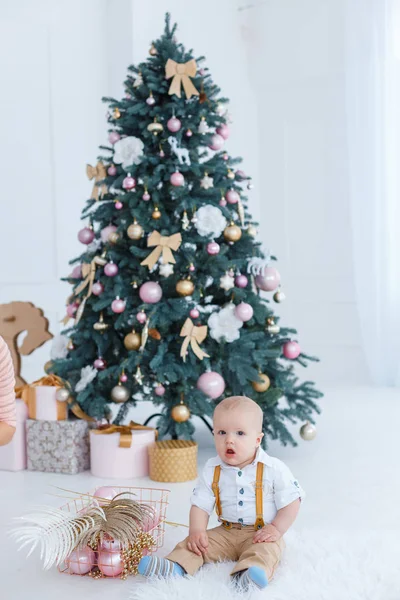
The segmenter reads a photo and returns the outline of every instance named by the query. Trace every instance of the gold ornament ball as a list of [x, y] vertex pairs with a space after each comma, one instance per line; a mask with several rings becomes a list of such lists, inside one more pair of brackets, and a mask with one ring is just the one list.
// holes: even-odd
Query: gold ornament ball
[[176, 289], [177, 293], [181, 296], [187, 296], [192, 295], [193, 292], [195, 288], [194, 284], [191, 280], [187, 279], [183, 279], [185, 280], [179, 280], [176, 285]]
[[52, 367], [53, 369], [54, 364], [52, 360], [50, 360], [45, 363], [44, 368], [45, 373], [47, 373], [47, 374], [51, 373]]
[[126, 402], [129, 398], [130, 397], [130, 393], [129, 389], [124, 386], [120, 384], [119, 384], [115, 386], [114, 386], [111, 391], [111, 398], [114, 402], [118, 403], [122, 403]]
[[229, 224], [224, 230], [223, 234], [226, 241], [235, 242], [239, 241], [242, 235], [242, 231], [241, 231], [240, 227], [239, 227], [233, 223]]
[[303, 440], [310, 441], [311, 441], [316, 437], [317, 433], [316, 427], [313, 425], [308, 421], [300, 428], [300, 434]]
[[56, 400], [60, 402], [66, 402], [69, 398], [70, 394], [67, 388], [59, 388], [56, 393]]
[[172, 408], [171, 413], [171, 415], [174, 421], [179, 423], [186, 422], [190, 417], [190, 411], [188, 407], [184, 404], [179, 404]]
[[141, 335], [133, 330], [133, 331], [125, 336], [124, 341], [125, 348], [128, 350], [137, 350], [140, 348], [141, 344]]
[[252, 225], [250, 225], [247, 229], [247, 231], [248, 235], [254, 238], [257, 236], [257, 228]]
[[229, 170], [227, 176], [228, 178], [233, 180], [234, 178], [235, 180], [235, 173], [231, 170]]
[[103, 333], [108, 329], [109, 325], [105, 323], [103, 319], [103, 315], [101, 314], [98, 322], [94, 323], [93, 328], [96, 331]]
[[143, 229], [141, 225], [136, 222], [135, 222], [129, 226], [127, 230], [127, 234], [130, 239], [135, 240], [140, 240], [143, 235]]
[[157, 220], [161, 218], [161, 212], [158, 207], [155, 207], [155, 208], [152, 214], [152, 218]]
[[116, 232], [111, 232], [108, 237], [108, 240], [109, 242], [114, 244], [118, 242], [120, 238], [120, 235]]
[[157, 55], [157, 51], [154, 45], [154, 43], [149, 50], [149, 54], [152, 56], [156, 56]]
[[116, 107], [113, 112], [113, 118], [115, 119], [119, 119], [121, 116], [120, 110]]
[[267, 330], [269, 333], [273, 334], [277, 334], [280, 332], [280, 328], [279, 326], [275, 324], [270, 324], [272, 325], [268, 325]]
[[251, 382], [251, 384], [253, 388], [256, 392], [263, 392], [267, 391], [270, 386], [270, 382], [271, 383], [269, 378], [266, 374], [260, 373], [259, 375], [259, 379], [263, 380], [261, 381], [255, 381]]

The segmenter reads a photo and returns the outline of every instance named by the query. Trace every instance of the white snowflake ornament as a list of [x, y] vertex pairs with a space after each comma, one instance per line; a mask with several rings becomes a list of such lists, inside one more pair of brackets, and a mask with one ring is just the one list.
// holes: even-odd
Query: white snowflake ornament
[[136, 88], [141, 86], [142, 84], [143, 86], [143, 78], [141, 73], [138, 73], [138, 75], [136, 77], [133, 87]]
[[234, 278], [228, 273], [227, 273], [222, 277], [220, 279], [220, 288], [225, 289], [223, 290], [228, 291], [234, 287]]
[[198, 209], [196, 213], [197, 222], [194, 224], [200, 236], [206, 236], [219, 237], [227, 225], [227, 222], [220, 209], [211, 205], [205, 205]]
[[114, 144], [114, 153], [113, 162], [117, 164], [122, 164], [123, 169], [127, 171], [133, 164], [138, 164], [142, 161], [144, 145], [142, 140], [133, 136], [128, 136], [121, 139]]
[[214, 187], [214, 182], [212, 177], [208, 176], [207, 172], [200, 182], [200, 187], [206, 190]]

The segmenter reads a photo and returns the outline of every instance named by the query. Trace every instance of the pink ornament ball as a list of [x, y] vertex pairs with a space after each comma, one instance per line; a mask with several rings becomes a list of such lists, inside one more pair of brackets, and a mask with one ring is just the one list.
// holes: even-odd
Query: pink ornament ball
[[224, 141], [225, 141], [223, 137], [217, 133], [213, 135], [209, 144], [209, 148], [214, 151], [218, 151], [221, 150], [224, 145]]
[[[118, 493], [118, 492], [115, 488], [108, 486], [104, 486], [97, 488], [94, 494], [95, 497], [104, 500], [112, 500]], [[101, 506], [101, 502], [99, 499], [99, 503]]]
[[240, 199], [240, 195], [234, 190], [228, 190], [225, 195], [225, 197], [228, 203], [233, 204], [234, 204], [238, 203]]
[[90, 548], [86, 546], [75, 550], [70, 554], [66, 561], [69, 573], [71, 574], [84, 575], [90, 572], [95, 565], [96, 562], [95, 557], [95, 552]]
[[105, 265], [104, 270], [105, 275], [112, 277], [118, 274], [118, 266], [114, 263], [111, 261]]
[[139, 323], [143, 324], [146, 322], [147, 318], [147, 316], [145, 312], [143, 311], [139, 311], [141, 312], [137, 313], [136, 318]]
[[167, 127], [169, 131], [174, 133], [178, 132], [181, 128], [181, 122], [178, 118], [174, 117], [171, 117], [168, 121], [167, 123]]
[[121, 137], [119, 133], [115, 131], [112, 131], [109, 135], [109, 141], [111, 144], [115, 144], [116, 142], [120, 140]]
[[247, 176], [243, 170], [238, 170], [237, 169], [236, 174], [237, 179], [242, 180], [246, 180], [247, 178]]
[[121, 373], [119, 380], [123, 383], [127, 382], [128, 378], [128, 377], [124, 372], [122, 375]]
[[256, 276], [255, 281], [256, 286], [260, 289], [264, 291], [273, 291], [279, 286], [280, 282], [280, 275], [278, 271], [273, 267], [268, 267], [264, 269], [264, 274], [260, 274]]
[[81, 265], [79, 264], [74, 267], [70, 275], [71, 278], [78, 279], [82, 278], [82, 274]]
[[116, 298], [112, 303], [111, 308], [113, 312], [119, 314], [125, 311], [126, 306], [126, 302], [123, 300], [119, 298]]
[[202, 374], [197, 381], [197, 388], [200, 390], [206, 395], [212, 399], [216, 399], [224, 392], [225, 388], [225, 382], [223, 378], [219, 373], [210, 371]]
[[108, 168], [107, 173], [108, 171], [108, 175], [113, 176], [115, 176], [117, 173], [117, 169], [115, 165], [110, 165]]
[[150, 200], [151, 199], [151, 195], [147, 192], [146, 192], [142, 195], [142, 199], [146, 202]]
[[119, 200], [115, 202], [115, 207], [117, 210], [121, 210], [123, 207], [123, 203]]
[[253, 314], [253, 309], [251, 305], [247, 303], [243, 302], [242, 302], [235, 307], [235, 316], [240, 320], [244, 322], [248, 321], [252, 318]]
[[228, 126], [225, 124], [223, 124], [217, 128], [216, 132], [225, 140], [227, 140], [228, 139], [230, 134], [230, 130]]
[[99, 370], [103, 370], [107, 367], [107, 363], [106, 362], [102, 357], [99, 357], [94, 361], [93, 365], [95, 369]]
[[194, 272], [196, 268], [192, 263], [189, 268], [190, 273], [191, 272]]
[[283, 346], [283, 354], [285, 358], [293, 360], [297, 358], [300, 355], [301, 351], [300, 345], [297, 342], [293, 341], [288, 341], [290, 342], [286, 342]]
[[153, 95], [149, 96], [146, 100], [147, 105], [150, 106], [154, 106], [156, 102], [154, 97], [152, 96]]
[[228, 161], [229, 159], [229, 155], [226, 153], [224, 153], [222, 157], [224, 161]]
[[186, 132], [186, 136], [190, 138], [190, 136], [191, 138], [193, 134], [192, 130], [188, 129]]
[[106, 576], [111, 577], [115, 577], [119, 576], [122, 572], [124, 567], [120, 552], [117, 552], [105, 550], [101, 550], [98, 554], [98, 560], [97, 562], [99, 570]]
[[95, 234], [93, 230], [89, 227], [85, 227], [78, 232], [78, 240], [82, 243], [87, 245], [91, 243], [94, 239], [95, 238]]
[[184, 176], [178, 171], [177, 171], [173, 173], [170, 178], [170, 182], [173, 186], [177, 187], [185, 185], [184, 184]]
[[67, 315], [71, 318], [73, 318], [78, 310], [79, 304], [75, 302], [67, 305], [66, 310]]
[[235, 283], [236, 287], [241, 288], [245, 288], [248, 284], [248, 279], [245, 275], [239, 274], [241, 275], [237, 275], [235, 279]]
[[220, 247], [218, 243], [216, 242], [209, 242], [207, 246], [207, 253], [210, 255], [217, 255], [220, 251]]
[[104, 287], [102, 283], [100, 282], [95, 282], [92, 287], [92, 292], [95, 296], [99, 296], [103, 293], [104, 289]]
[[125, 177], [122, 183], [122, 187], [127, 190], [130, 190], [136, 187], [136, 180], [132, 177], [129, 175], [126, 177]]
[[164, 395], [166, 390], [164, 386], [160, 384], [155, 387], [155, 394], [160, 397]]
[[159, 154], [160, 158], [164, 158], [165, 156], [165, 152], [162, 150], [160, 150]]
[[196, 308], [194, 308], [190, 310], [190, 317], [194, 319], [196, 319], [198, 318], [200, 314], [198, 309]]
[[227, 202], [225, 198], [221, 198], [220, 202], [219, 200], [219, 205], [223, 207], [225, 207], [227, 204]]
[[162, 294], [162, 287], [156, 282], [150, 281], [141, 285], [139, 291], [139, 295], [142, 301], [150, 304], [154, 304], [160, 301]]
[[117, 231], [117, 227], [114, 225], [109, 225], [107, 226], [101, 230], [100, 235], [101, 239], [103, 243], [107, 243], [110, 234]]

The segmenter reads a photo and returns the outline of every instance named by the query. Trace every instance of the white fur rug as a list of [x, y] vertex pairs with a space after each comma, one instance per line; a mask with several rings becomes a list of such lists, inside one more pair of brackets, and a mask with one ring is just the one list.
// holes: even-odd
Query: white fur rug
[[[331, 533], [315, 530], [307, 532], [290, 531], [285, 537], [287, 547], [283, 560], [271, 584], [263, 591], [255, 591], [242, 595], [235, 591], [229, 580], [230, 563], [204, 566], [193, 578], [185, 577], [166, 581], [160, 580], [146, 581], [140, 576], [132, 580], [130, 600], [220, 600], [245, 598], [251, 600], [400, 600], [400, 536], [390, 532]], [[186, 535], [187, 530], [168, 528], [164, 548], [158, 553], [163, 556], [179, 541]]]

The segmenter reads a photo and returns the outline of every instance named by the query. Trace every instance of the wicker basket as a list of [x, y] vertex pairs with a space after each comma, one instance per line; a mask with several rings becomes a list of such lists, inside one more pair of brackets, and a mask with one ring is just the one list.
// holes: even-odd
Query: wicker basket
[[181, 482], [193, 480], [197, 478], [197, 456], [198, 446], [196, 442], [183, 440], [164, 440], [156, 443], [148, 447], [150, 462], [150, 478], [155, 481], [162, 482]]

